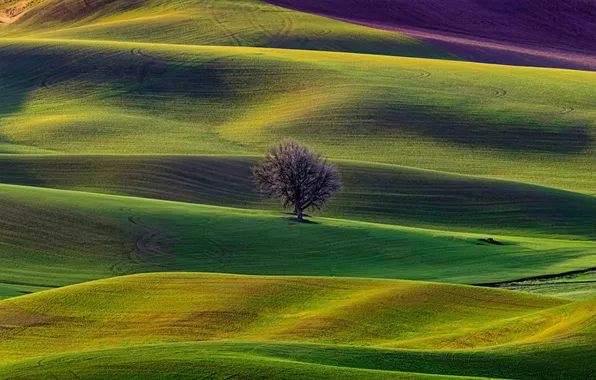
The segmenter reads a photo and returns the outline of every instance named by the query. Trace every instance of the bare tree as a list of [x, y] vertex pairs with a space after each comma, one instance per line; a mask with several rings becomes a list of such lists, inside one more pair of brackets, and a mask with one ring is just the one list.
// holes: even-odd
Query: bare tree
[[318, 154], [310, 151], [307, 147], [293, 140], [286, 140], [271, 147], [266, 154], [265, 159], [253, 168], [255, 182], [262, 194], [269, 197], [281, 198], [285, 207], [293, 206], [297, 219], [303, 221], [303, 212], [308, 209], [320, 209], [341, 187], [341, 181], [336, 166], [330, 163]]

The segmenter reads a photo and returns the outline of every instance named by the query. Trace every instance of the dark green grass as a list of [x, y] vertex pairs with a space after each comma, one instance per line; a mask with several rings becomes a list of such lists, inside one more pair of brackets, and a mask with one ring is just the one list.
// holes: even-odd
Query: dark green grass
[[335, 219], [314, 218], [317, 224], [306, 225], [290, 222], [283, 213], [254, 210], [246, 210], [38, 188], [3, 185], [1, 189], [0, 248], [2, 275], [0, 282], [8, 283], [5, 292], [14, 292], [15, 283], [22, 285], [25, 292], [34, 287], [53, 287], [123, 274], [151, 271], [194, 271], [278, 275], [308, 275], [401, 278], [466, 283], [481, 283], [510, 280], [523, 277], [581, 269], [596, 265], [596, 245], [589, 241], [493, 235], [506, 245], [498, 246], [479, 242], [485, 235], [392, 226]]
[[590, 346], [544, 350], [529, 347], [516, 352], [506, 348], [497, 350], [451, 352], [392, 350], [326, 345], [252, 342], [202, 342], [135, 347], [53, 356], [0, 366], [0, 374], [7, 379], [44, 379], [52, 375], [61, 378], [68, 378], [75, 375], [84, 379], [123, 378], [164, 379], [228, 378], [232, 376], [251, 379], [274, 378], [343, 378], [452, 379], [458, 376], [470, 376], [495, 379], [545, 380], [576, 379], [589, 379], [596, 371], [593, 360], [594, 350]]
[[[136, 347], [128, 349], [110, 350], [36, 359], [0, 367], [0, 375], [4, 379], [45, 379], [50, 378], [103, 379], [227, 379], [235, 378], [250, 379], [398, 379], [404, 380], [465, 379], [457, 376], [441, 376], [388, 371], [372, 370], [320, 364], [268, 357], [259, 353], [246, 352], [204, 348], [196, 343], [179, 345]], [[290, 347], [294, 349], [304, 349], [305, 347]], [[257, 349], [264, 346], [255, 343]], [[276, 348], [287, 348], [283, 345]]]
[[[492, 234], [504, 234], [591, 239], [596, 238], [596, 197], [530, 185], [399, 167], [341, 161], [340, 166], [344, 189], [323, 211], [312, 214], [347, 219], [422, 227]], [[251, 167], [256, 164], [258, 158], [226, 157], [190, 157], [180, 156], [160, 157], [138, 156], [40, 156], [36, 157], [0, 157], [0, 165], [3, 169], [0, 179], [3, 183], [114, 194], [243, 208], [281, 210], [280, 202], [265, 200], [256, 193], [251, 174]]]

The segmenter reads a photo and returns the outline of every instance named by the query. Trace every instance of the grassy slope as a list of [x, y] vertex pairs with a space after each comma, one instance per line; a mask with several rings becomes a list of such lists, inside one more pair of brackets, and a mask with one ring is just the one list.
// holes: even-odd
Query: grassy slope
[[[542, 351], [540, 355], [533, 351], [520, 349], [515, 356], [505, 350], [444, 352], [428, 351], [394, 350], [313, 344], [258, 342], [229, 342], [216, 342], [183, 343], [132, 347], [47, 357], [8, 364], [0, 366], [0, 374], [9, 379], [42, 379], [52, 374], [61, 378], [77, 375], [82, 378], [130, 378], [140, 374], [145, 378], [195, 378], [199, 375], [211, 378], [227, 378], [234, 375], [243, 378], [261, 378], [265, 373], [268, 378], [340, 378], [370, 378], [385, 377], [403, 379], [442, 379], [439, 374], [446, 374], [446, 378], [453, 379], [457, 376], [480, 376], [493, 379], [502, 378], [555, 380], [576, 378], [583, 379], [590, 375], [594, 369], [590, 364], [592, 351], [579, 348]], [[392, 373], [362, 372], [358, 370], [394, 371]], [[176, 368], [176, 375], [170, 370]], [[305, 377], [303, 370], [309, 372]], [[412, 372], [419, 372], [416, 377]]]
[[[499, 290], [431, 283], [383, 280], [239, 276], [231, 275], [178, 273], [137, 275], [82, 284], [0, 302], [0, 350], [4, 363], [15, 362], [0, 369], [15, 376], [41, 376], [41, 371], [58, 374], [69, 369], [83, 376], [121, 376], [144, 367], [160, 373], [169, 368], [187, 376], [190, 365], [206, 373], [213, 372], [220, 376], [245, 373], [252, 377], [258, 371], [282, 377], [295, 373], [299, 376], [310, 367], [319, 378], [325, 374], [339, 378], [356, 374], [340, 367], [436, 374], [534, 379], [550, 358], [553, 371], [540, 378], [556, 378], [566, 373], [568, 378], [586, 377], [594, 370], [593, 363], [585, 358], [594, 353], [594, 326], [591, 317], [596, 306], [593, 302], [572, 302]], [[37, 360], [38, 368], [31, 368], [32, 362], [15, 363], [29, 357], [130, 346], [136, 353], [132, 359], [129, 350], [101, 351]], [[138, 344], [153, 344], [217, 339], [212, 343], [174, 344], [137, 348]], [[419, 352], [381, 348], [385, 346], [425, 349]], [[306, 342], [323, 343], [328, 345], [297, 344]], [[344, 344], [378, 347], [349, 347]], [[392, 375], [372, 372], [380, 377]]]
[[436, 58], [453, 57], [412, 38], [400, 34], [380, 31], [278, 7], [259, 0], [183, 0], [166, 2], [158, 0], [97, 0], [85, 2], [74, 0], [61, 1], [47, 0], [31, 10], [5, 30], [4, 34], [12, 36], [33, 36], [47, 38], [84, 39], [222, 46], [243, 46], [284, 48], [365, 53]]
[[347, 19], [358, 22], [436, 32], [484, 41], [525, 44], [547, 52], [552, 49], [564, 49], [570, 52], [595, 53], [593, 41], [596, 37], [596, 7], [591, 0], [574, 0], [562, 1], [540, 0], [425, 0], [414, 2], [407, 0], [352, 0], [347, 2], [340, 0], [270, 0], [270, 2], [293, 9]]
[[[257, 155], [271, 142], [289, 135], [301, 139], [335, 159], [348, 158], [520, 181], [591, 194], [582, 195], [526, 185], [366, 163], [342, 165], [348, 188], [326, 215], [481, 233], [442, 231], [317, 218], [318, 225], [289, 224], [277, 213], [0, 185], [0, 298], [126, 273], [181, 270], [275, 275], [284, 274], [403, 278], [469, 283], [488, 282], [596, 266], [593, 230], [595, 136], [594, 73], [474, 65], [469, 63], [347, 54], [190, 45], [256, 46], [445, 58], [444, 54], [409, 38], [276, 8], [257, 1], [48, 1], [0, 33], [0, 89], [4, 95], [0, 111], [1, 182], [143, 196], [253, 208], [269, 208], [248, 192], [246, 169], [250, 158], [134, 157], [126, 154]], [[0, 361], [64, 352], [187, 340], [248, 339], [260, 342], [194, 343], [79, 353], [0, 366], [0, 376], [24, 378], [73, 377], [212, 377], [427, 378], [408, 372], [521, 379], [590, 378], [594, 372], [594, 301], [573, 302], [494, 290], [435, 284], [356, 279], [245, 277], [208, 274], [158, 274], [111, 279], [0, 301]], [[280, 343], [274, 341], [312, 342], [415, 349], [419, 351]], [[486, 231], [502, 233], [505, 246], [477, 244]], [[59, 156], [101, 154], [113, 157]]]
[[409, 228], [333, 219], [316, 219], [320, 224], [304, 225], [284, 221], [283, 214], [264, 211], [254, 211], [76, 192], [3, 185], [1, 189], [2, 213], [0, 254], [3, 270], [4, 295], [14, 295], [17, 284], [20, 291], [30, 291], [32, 286], [58, 286], [122, 274], [160, 270], [169, 271], [177, 270], [276, 275], [308, 275], [399, 278], [468, 283], [480, 283], [509, 280], [528, 276], [560, 272], [596, 266], [595, 245], [592, 241], [494, 236], [506, 244], [501, 246], [478, 243], [486, 235]]
[[518, 290], [536, 294], [545, 294], [570, 299], [596, 299], [596, 270], [584, 271], [580, 273], [564, 274], [554, 277], [538, 279], [527, 279], [523, 281], [516, 281], [508, 283], [499, 284], [498, 287], [513, 290]]
[[[596, 197], [509, 182], [492, 180], [394, 166], [370, 164], [346, 161], [340, 164], [344, 187], [342, 191], [324, 211], [325, 216], [364, 221], [483, 233], [554, 237], [558, 235], [570, 239], [596, 238], [592, 227], [596, 222]], [[9, 156], [0, 158], [0, 165], [3, 169], [0, 179], [4, 183], [125, 195], [243, 208], [279, 210], [279, 202], [262, 200], [255, 192], [250, 168], [258, 162], [256, 158], [164, 156]]]
[[44, 358], [40, 360], [32, 360], [0, 367], [0, 374], [6, 379], [45, 379], [49, 376], [60, 378], [72, 377], [88, 379], [129, 379], [133, 378], [152, 379], [195, 379], [199, 378], [220, 379], [238, 378], [247, 379], [363, 379], [438, 380], [448, 379], [461, 380], [478, 378], [419, 374], [389, 371], [371, 370], [306, 363], [298, 361], [286, 360], [241, 352], [220, 352], [195, 345], [170, 345], [163, 347], [138, 347], [56, 357]]
[[578, 300], [583, 300], [596, 299], [596, 280], [589, 280], [585, 282], [578, 281], [567, 283], [545, 283], [533, 285], [513, 286], [507, 288], [511, 290], [517, 290], [533, 294], [554, 296], [562, 298]]
[[[232, 339], [290, 341], [438, 349], [474, 348], [565, 338], [580, 341], [588, 338], [573, 337], [574, 333], [590, 331], [589, 313], [593, 306], [590, 302], [578, 303], [499, 290], [443, 284], [385, 280], [273, 277], [246, 276], [192, 273], [160, 273], [121, 277], [76, 285], [2, 301], [1, 322], [3, 326], [0, 350], [4, 361], [62, 352], [166, 342]], [[575, 315], [566, 315], [573, 310]]]
[[[2, 40], [1, 54], [4, 74], [0, 85], [7, 96], [1, 111], [3, 115], [1, 131], [4, 152], [56, 153], [227, 154], [259, 154], [270, 142], [292, 135], [333, 158], [349, 158], [510, 179], [594, 194], [596, 178], [592, 168], [594, 160], [594, 73], [494, 66], [456, 62], [331, 53], [264, 49], [173, 46], [101, 42]], [[9, 62], [23, 62], [16, 67]]]

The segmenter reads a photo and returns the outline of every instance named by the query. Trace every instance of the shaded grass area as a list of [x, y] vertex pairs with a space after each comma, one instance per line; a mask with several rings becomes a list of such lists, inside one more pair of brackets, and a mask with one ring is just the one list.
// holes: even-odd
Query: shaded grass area
[[[303, 379], [399, 379], [403, 380], [452, 379], [474, 379], [470, 377], [444, 376], [372, 370], [315, 364], [283, 359], [245, 352], [231, 352], [215, 349], [206, 348], [201, 344], [174, 344], [165, 346], [140, 347], [76, 354], [25, 361], [20, 363], [1, 366], [0, 373], [7, 379], [45, 379], [49, 376], [62, 377], [75, 376], [80, 379], [128, 379], [132, 378], [155, 379], [195, 379], [199, 378], [220, 379], [228, 379], [236, 377], [244, 379], [282, 378]], [[255, 344], [254, 347], [267, 347], [267, 344]]]
[[0, 86], [6, 98], [0, 110], [2, 151], [6, 153], [129, 154], [210, 154], [259, 155], [271, 142], [291, 136], [336, 159], [358, 159], [513, 180], [593, 194], [596, 181], [592, 168], [594, 160], [594, 73], [484, 65], [456, 62], [362, 55], [268, 49], [202, 47], [96, 41], [51, 40], [2, 40], [0, 52], [3, 74]]
[[[483, 378], [512, 378], [524, 380], [539, 379], [552, 380], [589, 378], [595, 371], [592, 362], [593, 351], [589, 347], [557, 348], [536, 351], [536, 347], [511, 351], [507, 349], [498, 350], [449, 352], [393, 350], [313, 344], [262, 342], [202, 342], [133, 347], [54, 356], [8, 364], [0, 367], [0, 373], [9, 378], [39, 379], [50, 374], [67, 377], [75, 374], [82, 378], [127, 378], [138, 374], [144, 377], [194, 379], [198, 376], [207, 376], [211, 378], [225, 378], [231, 376], [253, 379], [262, 377], [285, 378], [357, 378], [438, 379], [452, 379], [458, 376], [479, 376]], [[393, 372], [395, 373], [364, 372], [357, 369], [368, 369]], [[300, 364], [304, 365], [306, 374], [299, 370]], [[320, 365], [337, 367], [321, 369]]]
[[[392, 166], [367, 164], [346, 161], [340, 163], [344, 189], [325, 209], [321, 215], [346, 219], [473, 232], [489, 235], [494, 233], [587, 239], [596, 239], [596, 233], [592, 226], [596, 224], [596, 198], [588, 196], [529, 185]], [[244, 208], [277, 210], [282, 209], [277, 201], [261, 199], [255, 191], [250, 170], [259, 159], [250, 157], [128, 156], [0, 156], [0, 182], [12, 184], [66, 189]]]
[[231, 339], [325, 343], [435, 350], [476, 349], [504, 345], [514, 347], [526, 344], [552, 344], [566, 339], [566, 346], [584, 345], [593, 342], [594, 327], [592, 318], [596, 305], [592, 302], [574, 302], [501, 290], [466, 286], [406, 281], [310, 277], [243, 276], [199, 273], [155, 273], [114, 278], [76, 285], [0, 301], [0, 350], [4, 362], [57, 353], [156, 343]]
[[3, 293], [14, 293], [16, 283], [23, 292], [31, 291], [33, 287], [54, 287], [122, 274], [152, 271], [194, 271], [273, 275], [309, 275], [398, 278], [465, 283], [485, 283], [580, 269], [596, 266], [595, 243], [590, 241], [504, 236], [494, 236], [505, 245], [499, 246], [478, 242], [484, 235], [383, 225], [337, 219], [314, 218], [317, 224], [305, 225], [286, 221], [283, 214], [265, 211], [237, 209], [29, 187], [1, 185], [0, 257], [3, 270], [0, 282], [8, 284]]
[[428, 0], [415, 3], [405, 0], [355, 0], [347, 2], [339, 0], [271, 0], [272, 3], [298, 10], [366, 23], [376, 24], [380, 27], [398, 27], [437, 32], [443, 32], [449, 35], [463, 36], [475, 38], [482, 42], [487, 40], [510, 43], [520, 43], [541, 48], [548, 52], [553, 48], [567, 49], [571, 52], [595, 52], [592, 40], [596, 38], [594, 18], [596, 11], [593, 1], [571, 0], [563, 3], [546, 0], [495, 1], [487, 0]]

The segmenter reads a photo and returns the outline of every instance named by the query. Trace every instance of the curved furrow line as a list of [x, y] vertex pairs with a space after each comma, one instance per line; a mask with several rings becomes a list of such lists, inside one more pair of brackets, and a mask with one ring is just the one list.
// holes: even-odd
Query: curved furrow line
[[[131, 247], [126, 247], [120, 256], [122, 259], [110, 267], [110, 272], [120, 275], [134, 273], [144, 269], [145, 266], [161, 266], [157, 262], [150, 259], [166, 256], [171, 256], [170, 252], [163, 248], [164, 242], [166, 243], [172, 240], [172, 236], [164, 229], [153, 227], [142, 223], [140, 217], [134, 214], [127, 217], [128, 223], [136, 229], [142, 230], [137, 237]], [[122, 208], [121, 211], [132, 214], [133, 210], [129, 208]]]
[[222, 19], [218, 12], [218, 8], [216, 4], [217, 0], [210, 0], [207, 6], [208, 12], [211, 14], [212, 18], [223, 32], [228, 35], [228, 36], [232, 41], [234, 46], [244, 46], [240, 40], [236, 35], [237, 33], [232, 32], [226, 25]]

